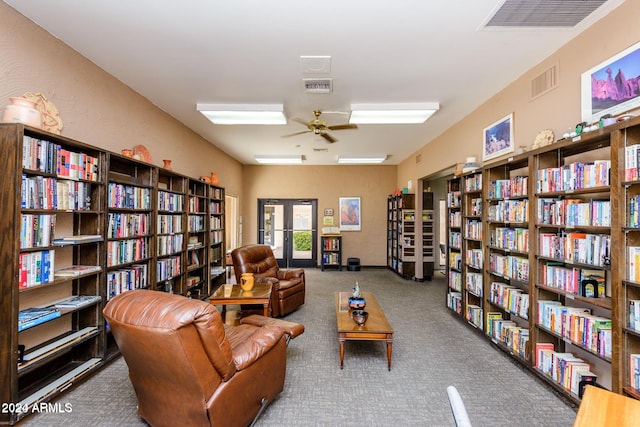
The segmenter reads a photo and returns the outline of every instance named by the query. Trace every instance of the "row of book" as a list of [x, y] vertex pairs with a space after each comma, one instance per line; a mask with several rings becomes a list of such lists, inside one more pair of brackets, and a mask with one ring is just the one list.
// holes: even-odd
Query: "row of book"
[[461, 270], [462, 268], [462, 257], [461, 253], [452, 251], [450, 251], [449, 256], [449, 267], [454, 269]]
[[87, 154], [68, 150], [53, 142], [38, 139], [25, 135], [23, 139], [22, 167], [27, 170], [33, 170], [45, 173], [54, 174], [64, 177], [94, 181], [98, 181], [99, 162], [98, 158]]
[[496, 312], [487, 312], [487, 323], [486, 334], [490, 337], [501, 343], [525, 360], [528, 359], [527, 351], [529, 339], [529, 332], [528, 328], [522, 327], [512, 320], [502, 318], [502, 313]]
[[[587, 269], [572, 267], [567, 267], [562, 263], [548, 262], [542, 265], [542, 273], [540, 283], [545, 286], [551, 288], [560, 289], [570, 294], [579, 295], [587, 297], [597, 297], [601, 298], [606, 297], [606, 277], [605, 270]], [[593, 288], [588, 288], [590, 284]]]
[[107, 242], [107, 266], [113, 266], [131, 262], [135, 262], [144, 259], [148, 257], [148, 245], [147, 238], [139, 238], [135, 239], [112, 241]]
[[450, 270], [448, 274], [449, 278], [448, 282], [448, 286], [453, 290], [459, 292], [461, 292], [462, 288], [462, 276], [460, 272], [456, 271], [452, 271]]
[[558, 167], [542, 169], [536, 171], [536, 193], [562, 192], [608, 186], [610, 185], [610, 174], [611, 160], [596, 160], [589, 162], [576, 162]]
[[210, 219], [210, 228], [211, 230], [215, 230], [222, 229], [223, 227], [222, 217], [218, 216], [211, 216]]
[[454, 191], [452, 192], [448, 192], [447, 195], [447, 207], [450, 208], [457, 208], [461, 207], [461, 192], [459, 191]]
[[489, 298], [492, 303], [503, 308], [508, 311], [524, 319], [528, 319], [529, 307], [529, 295], [521, 289], [501, 282], [492, 282], [490, 286], [490, 296]]
[[142, 236], [149, 235], [150, 215], [146, 213], [109, 213], [108, 217], [107, 238], [121, 238]]
[[210, 243], [213, 245], [222, 243], [224, 239], [224, 230], [215, 230], [210, 232]]
[[636, 228], [640, 228], [640, 212], [639, 214], [640, 206], [640, 195], [633, 196], [629, 196], [627, 201], [628, 211], [627, 213], [628, 223], [627, 222], [628, 227]]
[[77, 181], [63, 180], [50, 177], [36, 176], [29, 176], [23, 174], [21, 180], [21, 208], [26, 209], [71, 210], [89, 210], [91, 207], [91, 195], [92, 187], [90, 183]]
[[479, 273], [467, 272], [465, 282], [465, 289], [469, 292], [481, 298], [483, 295], [483, 281], [482, 274]]
[[611, 225], [611, 205], [610, 200], [591, 200], [587, 201], [580, 199], [562, 199], [538, 198], [537, 223], [542, 224], [572, 226], [598, 226], [607, 227]]
[[489, 193], [489, 199], [500, 199], [514, 197], [523, 197], [528, 195], [528, 176], [516, 176], [509, 179], [498, 179], [490, 182]]
[[629, 354], [629, 383], [635, 390], [640, 391], [640, 354], [634, 354]]
[[528, 283], [529, 279], [530, 267], [529, 260], [530, 259], [512, 255], [503, 255], [496, 253], [491, 253], [489, 257], [489, 269], [492, 274], [498, 275], [504, 278]]
[[156, 280], [159, 281], [166, 280], [175, 277], [181, 273], [180, 257], [176, 256], [157, 260], [156, 266], [157, 268], [156, 275]]
[[462, 221], [462, 216], [460, 211], [449, 212], [449, 226], [452, 227], [461, 227]]
[[140, 187], [110, 182], [108, 185], [108, 207], [111, 208], [134, 209], [147, 210], [151, 209], [151, 188]]
[[482, 320], [483, 322], [483, 310], [480, 306], [473, 304], [467, 304], [466, 309], [466, 320], [470, 323], [477, 328], [481, 330], [483, 329]]
[[157, 221], [157, 234], [175, 234], [183, 232], [182, 220], [182, 216], [178, 215], [158, 214]]
[[130, 290], [148, 287], [148, 264], [137, 264], [131, 266], [128, 268], [107, 272], [107, 300], [119, 294]]
[[465, 237], [468, 238], [478, 240], [482, 240], [482, 235], [483, 225], [481, 221], [475, 220], [467, 220], [465, 224]]
[[462, 296], [461, 292], [447, 292], [447, 307], [459, 315], [462, 314]]
[[528, 222], [529, 216], [528, 199], [523, 199], [521, 200], [501, 200], [494, 204], [491, 204], [488, 209], [488, 217], [489, 221], [506, 222], [519, 222], [521, 223]]
[[468, 213], [468, 215], [474, 216], [478, 216], [482, 215], [482, 198], [472, 198], [470, 202], [470, 207]]
[[221, 214], [222, 212], [222, 203], [219, 201], [210, 201], [210, 213], [213, 214]]
[[190, 196], [189, 199], [188, 213], [206, 213], [206, 205], [204, 204], [205, 200], [206, 199], [196, 196]]
[[198, 215], [189, 215], [188, 218], [188, 231], [193, 233], [194, 232], [200, 232], [205, 230], [205, 217]]
[[158, 210], [163, 211], [178, 212], [182, 212], [184, 208], [184, 195], [165, 191], [158, 191]]
[[636, 282], [640, 282], [640, 246], [627, 246], [627, 274], [628, 280]]
[[464, 186], [465, 192], [478, 191], [482, 191], [482, 174], [474, 174], [468, 176], [464, 178]]
[[570, 353], [556, 352], [553, 343], [536, 343], [535, 352], [536, 358], [535, 365], [538, 370], [545, 374], [558, 384], [576, 396], [581, 397], [586, 384], [596, 385], [597, 379], [597, 375], [591, 371], [590, 364]]
[[561, 337], [569, 339], [573, 343], [582, 347], [605, 358], [611, 358], [611, 330], [612, 326], [611, 319], [591, 314], [589, 309], [581, 307], [568, 307], [563, 305], [559, 301], [545, 300], [539, 300], [538, 304], [537, 323]]
[[625, 181], [635, 181], [640, 180], [640, 162], [637, 160], [640, 156], [640, 144], [633, 144], [635, 145], [625, 146]]
[[21, 214], [21, 221], [20, 246], [21, 250], [27, 248], [46, 247], [50, 246], [53, 243], [56, 219], [56, 214]]
[[42, 285], [54, 281], [55, 277], [55, 250], [44, 250], [42, 251], [20, 253], [19, 260], [19, 288], [24, 288]]
[[460, 232], [455, 231], [451, 231], [449, 234], [449, 246], [453, 248], [460, 248], [462, 243], [462, 237]]
[[337, 265], [339, 259], [338, 254], [334, 253], [323, 253], [322, 256], [322, 261], [324, 265]]
[[465, 260], [466, 264], [476, 269], [482, 269], [483, 263], [483, 257], [484, 251], [481, 249], [467, 249], [465, 252]]
[[323, 250], [339, 250], [340, 240], [331, 238], [325, 238], [327, 239], [323, 239]]
[[577, 232], [545, 233], [539, 233], [539, 255], [567, 262], [571, 262], [599, 266], [610, 265], [610, 245], [611, 239], [610, 235], [582, 233]]
[[183, 234], [178, 234], [174, 235], [159, 235], [157, 238], [157, 252], [158, 256], [162, 256], [171, 254], [176, 253], [182, 250], [183, 244], [184, 239]]
[[529, 230], [525, 228], [517, 228], [497, 227], [491, 230], [489, 236], [489, 243], [491, 246], [511, 251], [525, 252], [529, 252]]
[[640, 300], [636, 299], [630, 299], [628, 303], [629, 307], [629, 328], [634, 330], [640, 332]]

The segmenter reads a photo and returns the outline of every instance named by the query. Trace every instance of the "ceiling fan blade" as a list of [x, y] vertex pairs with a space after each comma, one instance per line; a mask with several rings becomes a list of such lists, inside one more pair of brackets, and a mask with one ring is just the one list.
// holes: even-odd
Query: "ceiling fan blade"
[[311, 130], [305, 130], [307, 131], [303, 131], [290, 134], [283, 135], [280, 137], [285, 138], [300, 135], [311, 132]]
[[333, 143], [337, 141], [338, 140], [331, 135], [325, 132], [323, 132], [319, 134], [329, 143]]
[[328, 129], [335, 130], [352, 129], [356, 129], [359, 127], [355, 124], [341, 124], [343, 125], [338, 125], [328, 126]]

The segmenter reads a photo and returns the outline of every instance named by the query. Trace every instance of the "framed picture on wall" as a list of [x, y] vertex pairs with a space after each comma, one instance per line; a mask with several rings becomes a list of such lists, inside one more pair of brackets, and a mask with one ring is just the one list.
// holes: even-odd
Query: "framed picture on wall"
[[609, 114], [614, 116], [636, 108], [640, 107], [640, 91], [636, 82], [640, 72], [640, 42], [639, 42], [594, 67], [582, 74], [581, 83], [582, 120], [588, 123], [597, 121], [604, 115]]
[[361, 231], [361, 206], [359, 197], [340, 197], [339, 199], [340, 231]]
[[514, 151], [513, 124], [513, 112], [487, 127], [483, 130], [483, 161], [485, 161]]

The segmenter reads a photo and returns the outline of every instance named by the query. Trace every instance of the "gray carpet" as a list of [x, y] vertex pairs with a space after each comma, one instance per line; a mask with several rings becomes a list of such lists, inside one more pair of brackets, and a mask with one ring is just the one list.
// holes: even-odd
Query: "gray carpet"
[[[285, 318], [305, 324], [306, 332], [289, 344], [285, 390], [260, 417], [257, 426], [454, 426], [445, 387], [453, 384], [459, 390], [473, 426], [572, 426], [576, 410], [538, 379], [461, 322], [454, 319], [445, 308], [446, 285], [442, 279], [421, 283], [403, 280], [386, 269], [364, 269], [360, 272], [311, 270], [307, 270], [307, 297], [305, 306]], [[22, 423], [26, 426], [144, 426], [144, 422], [137, 417], [135, 395], [128, 379], [126, 366], [121, 357], [86, 382], [59, 399], [60, 404], [72, 404], [72, 412], [64, 414], [48, 413], [30, 417]], [[357, 280], [363, 290], [374, 293], [394, 329], [392, 370], [387, 371], [386, 346], [383, 342], [346, 342], [344, 370], [339, 369], [339, 348], [335, 320], [334, 292], [350, 290]], [[170, 404], [171, 396], [165, 401], [158, 404]]]

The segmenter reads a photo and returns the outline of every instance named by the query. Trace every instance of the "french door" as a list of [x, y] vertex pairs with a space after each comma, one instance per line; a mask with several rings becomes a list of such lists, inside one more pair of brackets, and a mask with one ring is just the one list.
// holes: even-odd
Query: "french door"
[[258, 243], [270, 245], [281, 268], [298, 267], [315, 267], [317, 258], [317, 199], [258, 199]]

